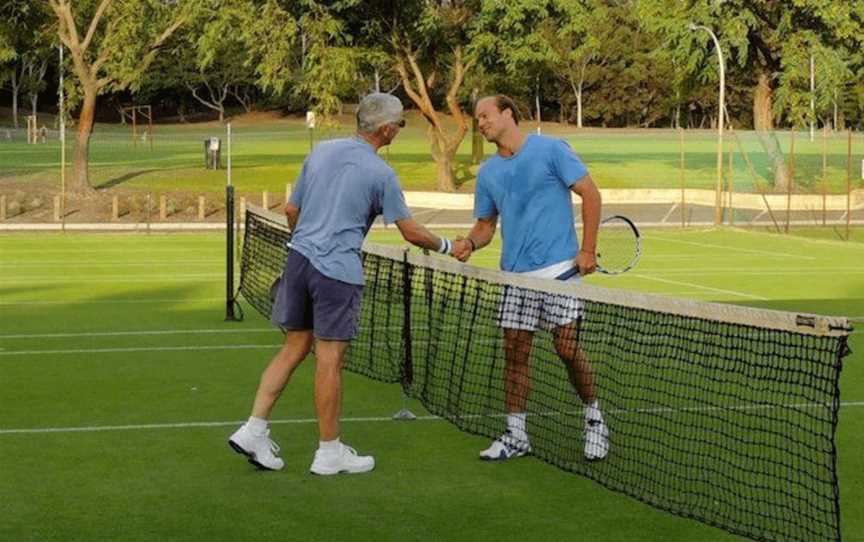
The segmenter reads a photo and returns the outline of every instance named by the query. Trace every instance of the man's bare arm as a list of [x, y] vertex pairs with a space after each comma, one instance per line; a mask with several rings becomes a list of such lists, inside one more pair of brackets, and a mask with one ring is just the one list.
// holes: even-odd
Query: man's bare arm
[[408, 219], [397, 220], [396, 224], [403, 238], [408, 242], [419, 247], [434, 251], [439, 252], [442, 245], [442, 239], [431, 232], [413, 219], [407, 218]]
[[590, 175], [586, 175], [571, 186], [571, 190], [579, 196], [581, 200], [582, 235], [583, 235], [580, 252], [577, 256], [577, 265], [583, 275], [592, 273], [596, 268], [597, 237], [602, 207], [602, 198], [599, 190]]
[[496, 215], [486, 218], [478, 218], [472, 229], [469, 233], [466, 238], [471, 241], [473, 250], [478, 250], [486, 246], [491, 242], [495, 235], [498, 217]]
[[287, 218], [288, 225], [292, 232], [294, 230], [299, 219], [300, 212], [300, 208], [297, 207], [290, 203], [286, 203], [284, 207], [284, 211]]

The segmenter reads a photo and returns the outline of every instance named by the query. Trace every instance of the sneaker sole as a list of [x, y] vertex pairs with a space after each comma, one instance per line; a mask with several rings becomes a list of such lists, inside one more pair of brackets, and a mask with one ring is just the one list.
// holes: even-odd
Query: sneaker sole
[[315, 475], [326, 476], [341, 474], [361, 474], [371, 472], [375, 468], [374, 464], [373, 466], [367, 469], [359, 470], [341, 469], [332, 471], [320, 470], [314, 470], [310, 468], [310, 473]]
[[237, 453], [246, 457], [248, 462], [260, 470], [273, 471], [279, 470], [265, 466], [257, 461], [254, 454], [250, 453], [245, 450], [240, 446], [233, 441], [229, 440], [228, 443], [231, 448]]
[[585, 459], [590, 462], [595, 462], [604, 460], [608, 455], [608, 451], [607, 453], [601, 456], [588, 455], [584, 455]]
[[508, 457], [500, 457], [502, 456], [495, 457], [479, 455], [480, 460], [485, 461], [491, 462], [495, 462], [506, 461], [523, 457], [525, 457], [531, 454], [530, 450], [520, 453], [515, 454]]

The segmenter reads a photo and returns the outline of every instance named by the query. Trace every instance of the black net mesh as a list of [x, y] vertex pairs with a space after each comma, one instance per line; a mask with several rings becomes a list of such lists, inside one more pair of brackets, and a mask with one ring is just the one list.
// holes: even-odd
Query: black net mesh
[[[508, 412], [524, 412], [533, 456], [664, 510], [695, 519], [756, 540], [838, 540], [840, 536], [835, 437], [839, 399], [838, 380], [849, 330], [845, 320], [658, 298], [529, 279], [469, 267], [437, 258], [369, 244], [364, 249], [365, 285], [359, 338], [352, 343], [346, 368], [384, 382], [401, 382], [407, 394], [420, 400], [431, 413], [444, 417], [464, 431], [495, 438], [505, 432]], [[242, 263], [241, 292], [264, 316], [270, 313], [270, 286], [282, 271], [289, 234], [278, 218], [249, 211]], [[585, 459], [586, 424], [584, 400], [597, 397], [608, 432], [608, 454], [601, 462]], [[535, 333], [514, 329], [540, 327]]]

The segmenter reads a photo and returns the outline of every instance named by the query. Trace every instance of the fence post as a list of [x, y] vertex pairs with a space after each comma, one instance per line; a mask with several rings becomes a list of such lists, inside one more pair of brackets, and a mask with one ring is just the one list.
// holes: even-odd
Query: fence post
[[112, 199], [112, 212], [111, 218], [114, 222], [119, 219], [119, 197], [115, 194]]
[[160, 195], [160, 213], [159, 215], [160, 221], [165, 221], [167, 218], [167, 196], [163, 195]]
[[[851, 237], [851, 204], [852, 188], [851, 184], [852, 170], [852, 128], [848, 132], [847, 155], [846, 188], [847, 197], [846, 200], [846, 242], [850, 241]], [[862, 174], [864, 174], [864, 162], [862, 162]]]
[[787, 185], [787, 192], [785, 232], [787, 235], [790, 229], [791, 215], [791, 208], [792, 192], [795, 179], [795, 129], [793, 128], [790, 133], [790, 146], [789, 179]]
[[0, 222], [5, 222], [7, 215], [7, 205], [6, 196], [2, 195], [0, 198]]
[[59, 222], [61, 218], [60, 205], [60, 196], [54, 196], [53, 200], [54, 216], [54, 221]]
[[262, 194], [262, 207], [265, 209], [269, 209], [269, 196], [268, 191], [264, 190]]
[[240, 200], [240, 211], [239, 216], [240, 222], [241, 224], [245, 224], [247, 206], [246, 199], [245, 197], [241, 197]]
[[681, 192], [681, 225], [682, 229], [686, 227], [686, 208], [685, 185], [685, 161], [684, 138], [684, 130], [679, 125], [679, 145], [680, 153], [679, 176]]
[[198, 220], [202, 222], [205, 218], [205, 196], [201, 195], [198, 199]]
[[292, 184], [290, 183], [286, 183], [285, 201], [286, 205], [289, 201], [292, 190]]

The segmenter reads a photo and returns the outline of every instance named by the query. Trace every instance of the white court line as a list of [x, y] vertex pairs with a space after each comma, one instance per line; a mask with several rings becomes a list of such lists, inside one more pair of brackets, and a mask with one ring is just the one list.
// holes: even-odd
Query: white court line
[[720, 245], [682, 240], [656, 236], [646, 236], [647, 239], [690, 245], [707, 248], [717, 248], [734, 252], [763, 255], [769, 255], [794, 259], [813, 260], [817, 260], [817, 257], [807, 256], [778, 252], [742, 249], [725, 245]]
[[146, 267], [154, 265], [169, 265], [224, 264], [226, 259], [189, 260], [174, 260], [170, 259], [162, 260], [127, 262], [81, 262], [59, 261], [43, 261], [4, 263], [0, 263], [0, 269], [7, 268], [15, 268], [42, 267], [48, 265], [62, 265], [64, 269], [84, 267], [98, 267], [102, 268], [107, 267]]
[[[4, 248], [4, 253], [9, 256], [24, 254], [37, 254], [41, 255], [54, 254], [73, 254], [81, 256], [85, 256], [91, 254], [110, 254], [129, 255], [129, 249], [92, 249], [88, 248], [43, 250], [33, 249], [18, 249], [16, 250]], [[215, 246], [211, 248], [170, 248], [166, 247], [150, 248], [138, 248], [134, 249], [136, 255], [141, 256], [155, 256], [164, 253], [200, 253], [207, 254], [217, 252], [222, 252], [226, 249], [224, 239], [219, 246]]]
[[282, 343], [276, 343], [272, 344], [251, 344], [229, 345], [189, 346], [147, 347], [107, 348], [86, 349], [24, 350], [0, 351], [0, 356], [59, 354], [81, 354], [104, 353], [152, 352], [179, 351], [235, 350], [248, 349], [270, 349], [282, 347]]
[[[0, 429], [0, 435], [23, 434], [79, 433], [85, 433], [111, 431], [177, 429], [234, 426], [242, 425], [246, 420], [229, 421], [193, 422], [96, 426]], [[641, 409], [626, 410], [622, 409], [608, 411], [609, 415], [625, 413], [656, 413], [729, 410], [762, 410], [778, 408], [826, 408], [825, 404], [806, 404], [774, 405], [732, 405], [728, 407], [709, 407]], [[391, 415], [390, 416], [350, 417], [340, 418], [341, 422], [377, 423], [394, 421]], [[271, 420], [270, 424], [318, 424], [317, 418], [300, 418], [296, 419], [281, 419]], [[840, 408], [849, 408], [864, 407], [864, 401], [840, 402]], [[429, 415], [415, 418], [421, 421], [444, 421], [443, 417]], [[464, 418], [503, 417], [503, 414], [478, 414], [459, 417]], [[575, 414], [566, 412], [554, 412], [555, 416]], [[536, 416], [544, 414], [532, 414]]]
[[649, 280], [682, 286], [686, 286], [713, 292], [735, 295], [738, 296], [763, 301], [768, 301], [769, 298], [741, 292], [710, 287], [688, 282], [665, 279], [639, 274], [630, 274], [633, 276], [644, 279]]
[[644, 272], [656, 272], [666, 275], [681, 275], [706, 276], [736, 274], [734, 275], [776, 276], [786, 275], [795, 276], [805, 276], [827, 274], [851, 275], [864, 274], [864, 269], [860, 268], [819, 268], [796, 270], [774, 270], [769, 268], [759, 269], [735, 268], [712, 268], [708, 269], [700, 268], [662, 268], [643, 269]]
[[669, 218], [678, 207], [679, 203], [675, 202], [663, 218], [661, 219], [661, 223], [666, 223]]
[[164, 282], [205, 281], [225, 280], [225, 273], [213, 274], [203, 274], [146, 275], [108, 275], [85, 278], [66, 277], [60, 278], [39, 277], [16, 280], [0, 280], [0, 284], [18, 284], [22, 285], [31, 284], [54, 284], [116, 282], [153, 282], [151, 283]]
[[268, 332], [276, 331], [275, 327], [269, 328], [227, 329], [205, 329], [171, 330], [131, 331], [107, 332], [54, 333], [52, 334], [16, 334], [0, 335], [0, 339], [19, 339], [42, 338], [61, 338], [84, 337], [134, 336], [167, 335], [198, 334], [248, 333]]
[[124, 300], [71, 300], [67, 301], [45, 300], [0, 301], [0, 306], [33, 305], [71, 305], [86, 304], [103, 305], [126, 304], [148, 304], [171, 303], [198, 303], [225, 302], [225, 297], [220, 298], [197, 298], [175, 299]]

